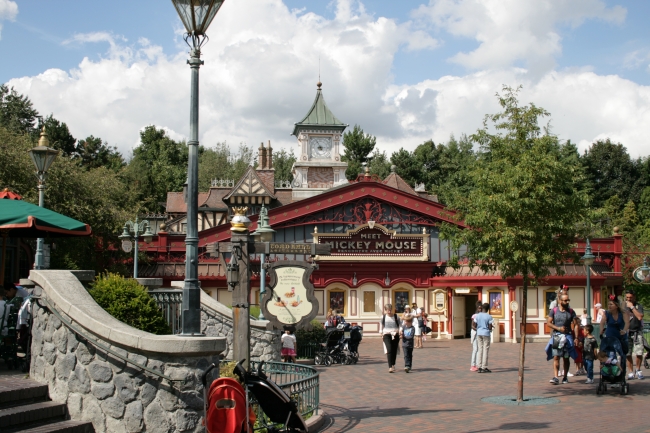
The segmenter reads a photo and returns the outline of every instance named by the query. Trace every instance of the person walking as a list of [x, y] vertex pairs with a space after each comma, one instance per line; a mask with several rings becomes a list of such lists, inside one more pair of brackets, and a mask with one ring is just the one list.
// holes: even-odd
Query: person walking
[[381, 320], [379, 332], [382, 336], [384, 352], [387, 356], [387, 360], [389, 368], [389, 373], [394, 373], [396, 359], [399, 349], [399, 328], [400, 322], [396, 313], [394, 313], [391, 304], [386, 304], [384, 307], [384, 313]]
[[583, 346], [582, 350], [583, 354], [583, 362], [586, 369], [586, 373], [587, 377], [586, 384], [593, 384], [593, 370], [594, 362], [596, 355], [596, 350], [599, 346], [597, 341], [593, 334], [594, 327], [590, 323], [584, 327], [585, 337], [583, 342]]
[[629, 289], [625, 293], [625, 298], [627, 310], [629, 317], [629, 331], [628, 344], [627, 361], [629, 370], [628, 379], [636, 378], [642, 380], [644, 376], [641, 370], [642, 360], [644, 351], [643, 338], [643, 326], [644, 310], [642, 305], [637, 302], [634, 290]]
[[477, 300], [475, 313], [471, 317], [471, 336], [470, 341], [472, 345], [472, 350], [470, 371], [478, 371], [477, 361], [478, 347], [478, 342], [476, 328], [477, 330], [477, 325], [475, 319], [476, 315], [482, 312], [482, 302]]
[[[573, 310], [569, 306], [569, 298], [568, 294], [564, 293], [559, 296], [558, 305], [550, 310], [547, 322], [549, 327], [553, 332], [548, 346], [547, 344], [547, 359], [553, 358], [553, 369], [554, 375], [550, 382], [555, 385], [560, 384], [559, 374], [560, 368], [560, 359], [563, 358], [563, 375], [562, 384], [568, 383], [568, 379], [570, 363], [570, 357], [577, 359], [574, 342], [574, 337], [577, 337], [580, 321]], [[572, 323], [575, 328], [572, 330]]]
[[291, 362], [295, 363], [297, 354], [297, 341], [295, 335], [293, 335], [293, 329], [290, 327], [285, 327], [285, 332], [281, 338], [282, 347], [281, 351], [281, 355], [283, 359], [283, 362]]
[[482, 305], [482, 311], [476, 315], [474, 320], [476, 323], [477, 331], [476, 329], [478, 344], [477, 358], [478, 366], [478, 373], [492, 373], [488, 368], [488, 356], [490, 344], [490, 338], [493, 325], [493, 317], [488, 313], [490, 306], [487, 302]]
[[404, 316], [402, 324], [400, 328], [400, 336], [402, 340], [402, 347], [405, 365], [404, 372], [409, 373], [412, 367], [413, 350], [414, 346], [415, 331], [414, 320], [413, 316], [409, 314]]

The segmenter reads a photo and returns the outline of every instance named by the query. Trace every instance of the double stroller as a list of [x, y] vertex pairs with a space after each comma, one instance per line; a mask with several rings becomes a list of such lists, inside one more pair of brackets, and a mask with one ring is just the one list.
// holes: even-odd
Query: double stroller
[[315, 355], [315, 364], [329, 366], [334, 363], [338, 363], [348, 365], [357, 363], [359, 358], [358, 347], [362, 337], [362, 328], [358, 326], [352, 326], [348, 323], [343, 323], [334, 328], [329, 328], [324, 342], [320, 343], [320, 347]]
[[619, 339], [612, 337], [603, 337], [601, 340], [600, 350], [598, 356], [600, 363], [600, 378], [597, 390], [597, 395], [604, 394], [607, 390], [607, 384], [620, 386], [620, 394], [625, 395], [629, 393], [629, 385], [626, 378], [626, 354]]

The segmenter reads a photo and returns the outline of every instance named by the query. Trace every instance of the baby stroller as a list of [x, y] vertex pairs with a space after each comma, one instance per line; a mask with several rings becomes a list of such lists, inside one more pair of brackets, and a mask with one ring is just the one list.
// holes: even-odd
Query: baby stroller
[[620, 386], [620, 394], [625, 395], [629, 393], [629, 386], [626, 380], [626, 355], [619, 339], [612, 337], [602, 337], [599, 353], [605, 352], [608, 356], [607, 361], [600, 360], [600, 379], [597, 390], [597, 395], [604, 394], [607, 390], [607, 384], [614, 384]]
[[352, 358], [344, 352], [344, 324], [340, 324], [337, 328], [331, 328], [327, 329], [327, 334], [324, 342], [320, 343], [320, 347], [315, 355], [315, 364], [329, 366], [333, 363], [337, 363], [348, 364], [348, 358]]
[[359, 356], [358, 350], [359, 344], [362, 339], [362, 335], [363, 329], [359, 326], [351, 326], [344, 332], [344, 336], [342, 341], [343, 345], [343, 352], [351, 358], [352, 363], [357, 364]]
[[18, 355], [18, 335], [17, 331], [18, 315], [18, 311], [24, 298], [15, 297], [8, 301], [0, 303], [0, 358], [4, 360], [9, 370], [10, 369], [18, 368], [20, 363]]
[[[234, 373], [238, 377], [239, 383], [230, 378], [221, 378], [211, 383], [209, 393], [205, 391], [207, 384], [207, 374], [216, 367], [214, 363], [207, 369], [202, 378], [204, 386], [205, 408], [205, 424], [209, 433], [216, 431], [246, 431], [252, 433], [257, 421], [258, 427], [269, 433], [307, 433], [308, 429], [298, 409], [298, 405], [280, 388], [263, 373], [262, 369], [264, 362], [260, 363], [257, 372], [249, 372], [244, 369], [241, 360], [234, 369]], [[245, 410], [239, 413], [241, 420], [237, 419], [236, 423], [230, 422], [236, 416], [224, 417], [223, 410], [234, 409], [241, 405], [245, 400]], [[255, 400], [262, 412], [256, 416], [249, 405], [248, 394], [252, 393]], [[219, 388], [223, 388], [226, 381], [230, 388], [224, 393], [217, 392]], [[220, 423], [215, 423], [220, 415], [222, 419]], [[210, 429], [211, 425], [217, 428]], [[243, 389], [239, 384], [243, 384]]]

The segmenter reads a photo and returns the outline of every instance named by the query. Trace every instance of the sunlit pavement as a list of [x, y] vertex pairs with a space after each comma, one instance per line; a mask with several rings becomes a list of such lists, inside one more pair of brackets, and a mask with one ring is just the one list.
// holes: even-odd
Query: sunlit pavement
[[[330, 367], [319, 367], [321, 408], [329, 415], [323, 430], [328, 433], [341, 432], [426, 432], [430, 431], [459, 432], [528, 431], [579, 432], [650, 432], [650, 379], [630, 381], [630, 395], [622, 396], [616, 388], [608, 387], [606, 395], [596, 396], [597, 369], [595, 365], [595, 385], [585, 385], [586, 376], [571, 377], [568, 384], [555, 386], [549, 383], [552, 373], [552, 361], [547, 362], [543, 343], [527, 343], [526, 348], [526, 363], [524, 396], [538, 396], [556, 398], [561, 403], [542, 406], [502, 406], [481, 401], [482, 397], [516, 395], [519, 351], [519, 344], [499, 343], [491, 345], [489, 367], [493, 373], [481, 374], [469, 371], [471, 348], [469, 340], [426, 340], [424, 349], [414, 350], [413, 371], [405, 374], [402, 353], [398, 356], [396, 373], [389, 373], [380, 338], [365, 338], [360, 347], [360, 362], [356, 365], [334, 365]], [[575, 367], [572, 361], [571, 368], [574, 373]]]

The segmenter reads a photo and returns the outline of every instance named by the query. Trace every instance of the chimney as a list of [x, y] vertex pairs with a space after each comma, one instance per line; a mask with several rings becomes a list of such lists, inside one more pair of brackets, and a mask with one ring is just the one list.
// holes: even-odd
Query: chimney
[[259, 150], [259, 161], [257, 170], [257, 174], [268, 189], [274, 194], [275, 192], [275, 169], [273, 168], [272, 155], [272, 150], [270, 140], [268, 142], [268, 147], [265, 148], [263, 142], [261, 144]]
[[263, 142], [261, 142], [258, 152], [258, 169], [265, 169], [267, 164], [267, 157]]

